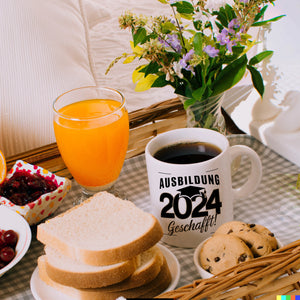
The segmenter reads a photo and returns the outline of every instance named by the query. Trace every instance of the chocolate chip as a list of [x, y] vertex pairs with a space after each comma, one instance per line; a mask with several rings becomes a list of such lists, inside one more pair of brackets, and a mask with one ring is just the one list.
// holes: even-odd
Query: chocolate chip
[[209, 258], [206, 258], [207, 261], [210, 262]]
[[249, 224], [249, 227], [252, 228], [256, 226], [254, 223], [253, 224]]
[[220, 257], [215, 257], [214, 260], [216, 262], [220, 261]]
[[248, 255], [244, 253], [245, 254], [240, 255], [239, 259], [238, 257], [238, 262], [242, 262], [246, 261], [246, 260], [248, 256]]
[[212, 269], [212, 267], [210, 266], [205, 270], [210, 273], [211, 273]]
[[231, 229], [226, 233], [229, 234], [233, 232], [233, 230]]
[[257, 249], [263, 249], [263, 246], [258, 246]]
[[252, 248], [252, 244], [248, 242], [246, 242], [246, 245], [251, 249]]
[[275, 236], [274, 233], [269, 233], [269, 236], [274, 237]]

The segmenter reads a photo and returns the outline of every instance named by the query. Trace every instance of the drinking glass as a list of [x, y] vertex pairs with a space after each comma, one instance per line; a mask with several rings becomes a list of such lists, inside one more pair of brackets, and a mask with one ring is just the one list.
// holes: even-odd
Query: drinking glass
[[128, 113], [125, 107], [125, 100], [123, 96], [119, 91], [109, 88], [91, 86], [74, 89], [63, 94], [56, 99], [53, 104], [54, 116], [54, 130], [59, 151], [67, 167], [74, 178], [81, 187], [85, 197], [92, 195], [98, 191], [109, 190], [113, 185], [117, 179], [120, 173], [124, 162], [128, 144], [129, 134], [129, 124]]

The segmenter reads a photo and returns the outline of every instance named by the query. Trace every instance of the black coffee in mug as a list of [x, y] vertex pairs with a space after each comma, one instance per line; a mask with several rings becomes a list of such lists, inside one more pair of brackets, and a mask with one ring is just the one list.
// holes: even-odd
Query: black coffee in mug
[[182, 143], [179, 143], [167, 146], [157, 151], [153, 156], [157, 159], [164, 162], [175, 164], [188, 164], [197, 163], [201, 162], [206, 161], [216, 156], [221, 153], [221, 149], [215, 145], [209, 143], [203, 142], [186, 142]]

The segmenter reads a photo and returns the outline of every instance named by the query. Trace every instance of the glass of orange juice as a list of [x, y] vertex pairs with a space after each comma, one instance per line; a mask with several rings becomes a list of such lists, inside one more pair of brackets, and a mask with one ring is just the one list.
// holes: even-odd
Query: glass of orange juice
[[98, 191], [107, 190], [111, 188], [117, 179], [120, 173], [124, 162], [128, 144], [129, 134], [129, 124], [128, 113], [125, 107], [125, 99], [119, 91], [109, 88], [91, 86], [74, 89], [63, 94], [56, 99], [53, 104], [54, 116], [54, 130], [58, 147], [62, 157], [67, 167], [74, 178], [81, 187], [85, 195], [91, 195]]

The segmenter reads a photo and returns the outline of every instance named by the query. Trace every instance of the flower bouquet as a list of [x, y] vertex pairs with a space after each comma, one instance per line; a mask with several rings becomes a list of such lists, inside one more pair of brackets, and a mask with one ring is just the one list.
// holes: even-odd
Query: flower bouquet
[[200, 110], [192, 111], [192, 117], [196, 122], [195, 126], [218, 129], [215, 125], [214, 111], [219, 108], [222, 94], [235, 85], [243, 78], [246, 70], [250, 71], [253, 84], [258, 93], [263, 97], [264, 89], [263, 79], [257, 67], [261, 61], [271, 56], [273, 52], [266, 50], [250, 58], [246, 55], [250, 49], [258, 43], [249, 33], [250, 27], [259, 27], [278, 20], [283, 16], [279, 16], [268, 20], [264, 20], [264, 15], [269, 3], [274, 4], [275, 0], [187, 0], [183, 1], [169, 0], [157, 0], [170, 7], [171, 16], [156, 16], [152, 17], [140, 16], [127, 12], [119, 18], [119, 24], [122, 29], [130, 28], [132, 35], [131, 43], [132, 53], [124, 53], [113, 61], [108, 68], [107, 72], [119, 60], [124, 59], [124, 63], [129, 63], [138, 58], [143, 63], [135, 69], [132, 76], [133, 80], [136, 84], [136, 91], [143, 91], [153, 87], [162, 87], [169, 85], [173, 87], [175, 93], [181, 96], [186, 110], [200, 104]]

